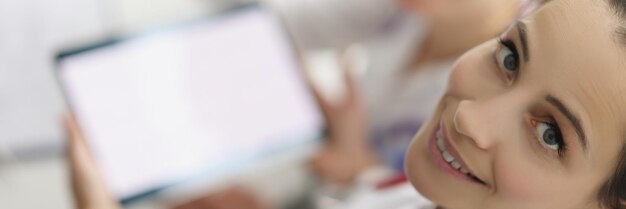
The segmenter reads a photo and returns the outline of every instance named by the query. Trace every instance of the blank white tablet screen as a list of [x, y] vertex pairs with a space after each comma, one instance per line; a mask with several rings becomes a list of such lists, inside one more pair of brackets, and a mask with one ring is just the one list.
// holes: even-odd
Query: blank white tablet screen
[[300, 66], [288, 39], [276, 17], [257, 7], [253, 7], [224, 15], [215, 19], [195, 23], [163, 32], [141, 36], [107, 46], [79, 53], [59, 59], [60, 79], [64, 86], [69, 101], [112, 192], [119, 198], [127, 198], [200, 173], [218, 174], [226, 169], [249, 163], [271, 153], [313, 140], [319, 136], [323, 127], [323, 119], [301, 73]]

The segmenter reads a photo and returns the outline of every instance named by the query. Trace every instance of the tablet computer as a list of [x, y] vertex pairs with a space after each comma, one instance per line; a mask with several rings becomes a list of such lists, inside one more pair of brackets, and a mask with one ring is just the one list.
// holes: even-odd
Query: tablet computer
[[218, 179], [229, 175], [248, 165], [259, 163], [273, 155], [305, 145], [321, 138], [325, 127], [323, 116], [305, 78], [301, 63], [293, 46], [278, 17], [261, 4], [252, 3], [192, 22], [161, 30], [113, 39], [100, 43], [61, 53], [56, 58], [57, 69], [56, 74], [64, 92], [67, 102], [78, 121], [99, 166], [112, 193], [123, 203], [128, 203], [141, 197], [158, 192], [191, 178], [197, 177]]

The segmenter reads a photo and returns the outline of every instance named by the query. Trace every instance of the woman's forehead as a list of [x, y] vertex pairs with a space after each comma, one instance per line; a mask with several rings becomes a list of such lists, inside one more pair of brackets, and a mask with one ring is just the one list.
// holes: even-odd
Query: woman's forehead
[[602, 150], [606, 147], [615, 146], [618, 140], [597, 140], [601, 138], [619, 138], [621, 143], [624, 127], [626, 127], [626, 99], [622, 95], [626, 86], [626, 66], [623, 61], [626, 56], [626, 47], [616, 37], [616, 31], [619, 20], [611, 11], [608, 4], [604, 1], [598, 0], [553, 0], [525, 21], [528, 25], [528, 40], [531, 57], [529, 68], [533, 68], [531, 78], [535, 81], [541, 83], [551, 94], [556, 94], [572, 106], [580, 115], [588, 131], [590, 148]]

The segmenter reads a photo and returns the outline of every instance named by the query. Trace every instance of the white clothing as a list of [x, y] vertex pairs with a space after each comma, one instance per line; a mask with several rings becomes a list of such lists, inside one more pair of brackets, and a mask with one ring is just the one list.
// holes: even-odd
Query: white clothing
[[394, 187], [378, 191], [374, 188], [364, 188], [361, 190], [357, 191], [342, 204], [338, 204], [334, 207], [324, 209], [435, 209], [436, 207], [433, 203], [418, 194], [410, 183], [403, 183]]
[[336, 201], [327, 201], [319, 207], [325, 209], [436, 209], [435, 205], [415, 191], [414, 187], [409, 182], [405, 182], [382, 189], [376, 188], [378, 183], [395, 175], [382, 168], [372, 168], [360, 175], [351, 194], [342, 200]]

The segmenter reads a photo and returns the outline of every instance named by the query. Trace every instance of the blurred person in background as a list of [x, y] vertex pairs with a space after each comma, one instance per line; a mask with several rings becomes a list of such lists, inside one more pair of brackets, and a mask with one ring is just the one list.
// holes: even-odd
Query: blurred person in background
[[445, 209], [499, 209], [506, 208], [529, 209], [626, 209], [626, 149], [624, 135], [626, 112], [623, 92], [625, 76], [624, 67], [626, 2], [618, 0], [551, 0], [530, 16], [512, 25], [498, 36], [468, 51], [456, 63], [449, 77], [450, 81], [432, 116], [416, 136], [409, 148], [407, 159], [407, 175], [415, 189], [435, 203], [396, 205], [396, 208]]
[[[348, 191], [354, 188], [355, 181], [367, 181], [375, 176], [387, 176], [400, 172], [403, 168], [406, 149], [415, 133], [432, 113], [446, 85], [446, 80], [455, 59], [470, 48], [494, 37], [516, 19], [526, 15], [536, 7], [536, 1], [520, 0], [469, 0], [457, 1], [401, 0], [270, 0], [281, 12], [295, 39], [304, 51], [312, 51], [325, 48], [333, 48], [341, 51], [358, 43], [360, 53], [349, 50], [339, 59], [343, 68], [345, 86], [343, 98], [337, 102], [330, 101], [318, 91], [318, 97], [322, 108], [326, 114], [329, 131], [327, 144], [310, 162], [312, 169], [330, 189]], [[354, 71], [364, 72], [353, 77]]]
[[[341, 64], [345, 73], [345, 95], [339, 102], [333, 102], [320, 95], [320, 103], [326, 114], [329, 127], [329, 143], [311, 163], [317, 174], [330, 183], [349, 186], [365, 170], [375, 169], [384, 172], [402, 170], [406, 148], [414, 134], [433, 111], [439, 96], [446, 86], [446, 78], [455, 59], [461, 54], [472, 47], [495, 36], [517, 18], [524, 15], [533, 8], [532, 1], [518, 0], [474, 0], [452, 1], [396, 0], [281, 0], [274, 0], [299, 44], [305, 51], [326, 48], [345, 49], [356, 43], [361, 46], [361, 53], [347, 53], [342, 57]], [[364, 73], [354, 78], [350, 73], [361, 66]]]
[[[528, 8], [533, 8], [528, 0], [474, 0], [452, 1], [396, 0], [270, 0], [284, 17], [299, 46], [305, 51], [327, 48], [343, 49], [360, 42], [363, 50], [359, 57], [347, 55], [343, 63], [345, 78], [345, 94], [338, 103], [331, 102], [318, 93], [321, 106], [326, 114], [329, 127], [329, 142], [311, 161], [311, 167], [324, 183], [348, 190], [356, 185], [372, 183], [369, 179], [377, 179], [381, 176], [390, 176], [402, 170], [404, 156], [411, 138], [432, 113], [446, 85], [446, 80], [454, 60], [465, 51], [478, 44], [496, 36], [514, 20], [524, 14]], [[280, 206], [262, 203], [281, 201], [258, 200], [260, 195], [241, 189], [230, 189], [202, 198], [179, 208], [263, 208]], [[350, 72], [355, 59], [366, 60], [365, 73], [354, 79]]]

